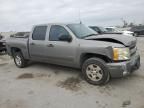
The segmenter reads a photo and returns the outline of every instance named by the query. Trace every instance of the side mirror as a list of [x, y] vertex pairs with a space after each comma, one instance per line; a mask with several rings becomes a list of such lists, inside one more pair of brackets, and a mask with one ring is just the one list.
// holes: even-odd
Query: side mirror
[[59, 38], [59, 40], [64, 41], [71, 42], [72, 40], [71, 36], [69, 35], [60, 35]]

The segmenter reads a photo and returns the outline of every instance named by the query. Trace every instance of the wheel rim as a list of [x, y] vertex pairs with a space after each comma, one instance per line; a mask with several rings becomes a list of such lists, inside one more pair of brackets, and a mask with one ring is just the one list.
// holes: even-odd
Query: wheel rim
[[91, 65], [88, 65], [86, 69], [86, 73], [89, 79], [93, 81], [100, 81], [103, 77], [103, 71], [98, 65], [94, 64], [89, 64]]
[[15, 59], [16, 64], [19, 66], [21, 66], [22, 62], [20, 57], [18, 56], [16, 56]]

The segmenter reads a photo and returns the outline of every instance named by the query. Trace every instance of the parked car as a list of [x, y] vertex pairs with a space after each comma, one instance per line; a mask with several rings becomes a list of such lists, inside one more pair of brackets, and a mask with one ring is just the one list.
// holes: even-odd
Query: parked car
[[108, 32], [105, 28], [98, 26], [89, 26], [91, 29], [95, 31], [99, 34], [107, 34]]
[[103, 27], [97, 26], [89, 26], [91, 29], [95, 31], [99, 34], [122, 34], [122, 32], [117, 32], [109, 31]]
[[144, 35], [144, 26], [136, 26], [134, 27], [133, 27], [129, 30], [133, 32], [134, 32], [135, 36], [137, 36]]
[[137, 51], [136, 44], [136, 38], [129, 36], [117, 36], [117, 34], [99, 35], [94, 31], [82, 24], [60, 24], [50, 24], [38, 25], [34, 26], [31, 32], [29, 37], [25, 37], [21, 38], [17, 37], [12, 37], [6, 41], [7, 50], [8, 54], [14, 58], [14, 61], [17, 67], [22, 68], [26, 66], [28, 61], [36, 61], [43, 62], [71, 67], [77, 68], [81, 69], [85, 79], [89, 83], [97, 85], [104, 84], [109, 81], [110, 78], [124, 77], [132, 73], [136, 69], [140, 68], [140, 56]]
[[134, 36], [134, 32], [125, 30], [124, 31], [120, 30], [116, 27], [105, 27], [105, 29], [106, 29], [110, 32], [121, 34], [129, 36]]
[[6, 51], [6, 41], [4, 37], [5, 36], [0, 35], [0, 52]]

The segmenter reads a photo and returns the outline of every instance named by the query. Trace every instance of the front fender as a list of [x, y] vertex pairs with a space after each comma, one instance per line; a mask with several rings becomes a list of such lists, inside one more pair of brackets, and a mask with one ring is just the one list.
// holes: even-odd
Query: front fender
[[80, 48], [80, 49], [77, 55], [76, 60], [76, 62], [80, 67], [81, 63], [80, 62], [82, 55], [87, 54], [99, 55], [104, 56], [111, 60], [113, 60], [113, 50], [111, 46], [107, 47], [97, 47], [89, 48], [91, 47], [87, 48]]

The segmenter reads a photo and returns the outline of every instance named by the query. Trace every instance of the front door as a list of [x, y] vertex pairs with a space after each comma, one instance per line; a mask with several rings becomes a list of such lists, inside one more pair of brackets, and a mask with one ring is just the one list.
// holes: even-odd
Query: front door
[[52, 25], [50, 29], [49, 38], [47, 41], [47, 46], [45, 50], [47, 52], [45, 53], [47, 57], [48, 57], [50, 61], [58, 64], [70, 65], [74, 64], [74, 62], [76, 54], [77, 46], [76, 42], [72, 40], [71, 42], [65, 41], [61, 41], [59, 38], [59, 37], [61, 34], [66, 36], [70, 36], [69, 32], [65, 29], [65, 27], [57, 25]]

